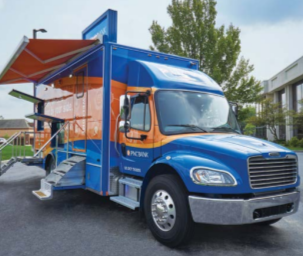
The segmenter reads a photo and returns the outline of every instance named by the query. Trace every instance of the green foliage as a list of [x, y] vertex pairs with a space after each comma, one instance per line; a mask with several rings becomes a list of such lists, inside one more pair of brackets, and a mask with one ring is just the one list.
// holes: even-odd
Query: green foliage
[[294, 137], [291, 138], [289, 142], [290, 146], [295, 147], [299, 146], [299, 142], [300, 142], [298, 138], [294, 136]]
[[13, 151], [14, 151], [16, 155], [16, 152], [21, 152], [22, 156], [23, 156], [25, 150], [25, 156], [33, 156], [32, 146], [13, 146], [9, 145], [11, 146], [6, 146], [2, 151], [2, 160], [6, 160], [10, 159], [13, 155]]
[[216, 28], [216, 17], [217, 13], [215, 0], [172, 0], [172, 3], [168, 6], [167, 10], [172, 20], [172, 26], [166, 29], [160, 26], [157, 21], [154, 21], [149, 29], [153, 43], [152, 50], [183, 56], [200, 60], [200, 70], [209, 75], [221, 85], [229, 101], [234, 101], [240, 103], [251, 103], [258, 100], [258, 95], [262, 88], [259, 82], [250, 74], [254, 69], [253, 65], [249, 64], [249, 61], [239, 57], [241, 52], [240, 29], [232, 25], [227, 27], [223, 26]]
[[256, 126], [255, 126], [252, 124], [247, 124], [244, 129], [244, 134], [247, 135], [254, 135], [254, 134], [256, 130]]
[[303, 138], [299, 141], [298, 145], [299, 147], [303, 148]]
[[8, 138], [9, 140], [9, 135], [7, 134], [6, 134], [2, 137], [7, 140]]
[[247, 124], [247, 120], [256, 115], [256, 108], [252, 106], [248, 106], [244, 107], [240, 105], [239, 107], [238, 114], [238, 121], [241, 126], [241, 127], [245, 127]]
[[288, 116], [288, 112], [285, 107], [281, 107], [280, 103], [275, 103], [270, 99], [266, 99], [261, 102], [262, 109], [257, 113], [259, 114], [250, 118], [249, 117], [248, 123], [250, 123], [256, 126], [262, 126], [266, 125], [268, 129], [272, 134], [274, 136], [274, 140], [277, 141], [278, 139], [278, 134], [277, 127], [281, 125], [285, 125], [286, 123], [286, 117]]

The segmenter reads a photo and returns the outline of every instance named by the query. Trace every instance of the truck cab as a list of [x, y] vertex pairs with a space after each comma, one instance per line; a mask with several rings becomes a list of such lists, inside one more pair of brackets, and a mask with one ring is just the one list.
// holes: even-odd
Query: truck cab
[[34, 82], [34, 95], [12, 90], [9, 95], [34, 103], [34, 113], [25, 117], [35, 119], [35, 142], [33, 146], [34, 156], [16, 155], [1, 166], [1, 153], [6, 146], [20, 145], [27, 134], [18, 132], [0, 146], [0, 175], [5, 173], [14, 163], [19, 162], [29, 165], [37, 165], [46, 170], [46, 177], [42, 179], [40, 189], [32, 192], [39, 200], [49, 200], [56, 196], [62, 196], [59, 191], [69, 189], [85, 189], [133, 210], [139, 209], [145, 215], [149, 228], [156, 239], [168, 246], [175, 247], [189, 240], [195, 223], [226, 225], [259, 224], [268, 225], [297, 212], [300, 199], [299, 185], [300, 181], [297, 156], [294, 152], [271, 142], [243, 135], [237, 122], [237, 112], [227, 100], [221, 87], [210, 77], [199, 70], [199, 61], [191, 59], [117, 44], [117, 12], [108, 10], [82, 32], [82, 40], [23, 39], [17, 50], [0, 75], [0, 84]]
[[[140, 177], [144, 179], [141, 200], [150, 229], [159, 240], [167, 244], [174, 244], [182, 234], [184, 239], [190, 232], [186, 229], [191, 229], [191, 217], [194, 222], [224, 225], [237, 225], [258, 223], [272, 224], [284, 217], [295, 213], [298, 209], [300, 193], [297, 188], [299, 184], [297, 157], [295, 153], [277, 144], [242, 134], [232, 107], [224, 96], [221, 87], [209, 77], [201, 72], [158, 64], [140, 63], [140, 71], [151, 75], [152, 85], [144, 90], [133, 92], [131, 87], [120, 99], [121, 121], [119, 126], [120, 160], [120, 169], [123, 173]], [[176, 225], [180, 225], [173, 243], [168, 239]]]

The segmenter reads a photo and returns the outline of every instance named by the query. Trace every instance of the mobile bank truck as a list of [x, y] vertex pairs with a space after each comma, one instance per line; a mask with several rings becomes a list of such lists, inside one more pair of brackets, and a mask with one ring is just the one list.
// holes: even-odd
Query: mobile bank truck
[[[205, 74], [199, 71], [199, 62], [195, 60], [126, 46], [117, 44], [117, 12], [109, 10], [83, 31], [81, 40], [59, 40], [29, 39], [25, 37], [0, 76], [0, 84], [25, 83], [34, 83], [34, 96], [14, 90], [9, 93], [13, 96], [34, 103], [34, 113], [25, 117], [35, 119], [35, 130], [34, 157], [25, 156], [20, 148], [14, 151], [14, 157], [1, 166], [1, 173], [6, 172], [9, 167], [16, 162], [32, 165], [41, 165], [48, 174], [41, 181], [41, 189], [32, 193], [41, 200], [53, 199], [54, 191], [69, 189], [85, 189], [104, 196], [117, 203], [134, 210], [138, 208], [144, 213], [150, 230], [159, 241], [171, 247], [177, 246], [189, 238], [195, 222], [225, 225], [234, 225], [258, 223], [271, 224], [298, 211], [300, 197], [299, 186], [298, 160], [295, 153], [274, 143], [242, 135], [233, 109], [218, 84]], [[17, 133], [1, 146], [0, 151], [11, 145], [22, 145], [27, 133]], [[59, 191], [54, 196], [61, 196]]]

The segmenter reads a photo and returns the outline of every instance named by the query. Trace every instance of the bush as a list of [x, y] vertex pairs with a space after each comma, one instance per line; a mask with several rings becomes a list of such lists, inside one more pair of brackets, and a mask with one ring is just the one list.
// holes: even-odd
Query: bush
[[303, 137], [299, 142], [298, 146], [302, 148], [303, 148]]
[[247, 124], [244, 129], [244, 134], [247, 135], [254, 135], [256, 128], [256, 126], [251, 124]]
[[293, 136], [289, 142], [290, 145], [294, 147], [297, 147], [298, 146], [300, 141], [299, 140], [298, 138], [294, 136], [294, 138]]

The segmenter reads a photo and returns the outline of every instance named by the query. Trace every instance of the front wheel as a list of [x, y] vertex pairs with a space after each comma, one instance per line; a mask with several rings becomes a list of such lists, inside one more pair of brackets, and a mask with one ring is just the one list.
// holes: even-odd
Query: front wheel
[[154, 237], [160, 242], [171, 247], [176, 247], [188, 241], [192, 235], [193, 223], [189, 209], [187, 192], [178, 178], [173, 175], [160, 175], [162, 176], [155, 177], [149, 184], [146, 191], [144, 203], [144, 209], [147, 223]]

